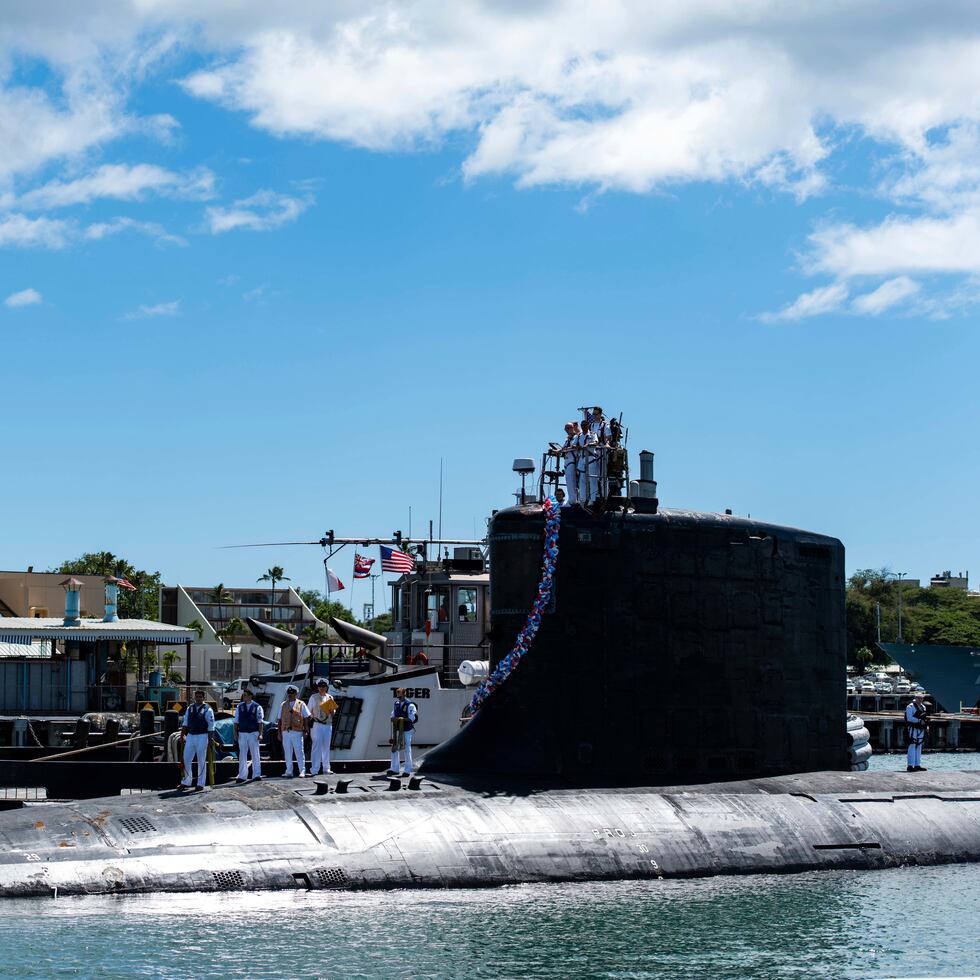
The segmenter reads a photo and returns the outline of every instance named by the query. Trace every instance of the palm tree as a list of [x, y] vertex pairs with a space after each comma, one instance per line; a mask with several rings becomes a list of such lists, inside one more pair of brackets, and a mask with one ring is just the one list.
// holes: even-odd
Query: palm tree
[[274, 620], [275, 596], [275, 587], [277, 582], [292, 580], [284, 574], [284, 569], [280, 566], [272, 566], [266, 573], [257, 579], [257, 582], [271, 582], [272, 600], [271, 604], [273, 612], [272, 615]]
[[248, 635], [248, 630], [244, 622], [238, 617], [233, 617], [225, 624], [217, 635], [227, 644], [230, 646], [235, 637]]
[[208, 597], [209, 601], [218, 605], [218, 616], [219, 628], [216, 632], [221, 631], [224, 622], [223, 609], [223, 603], [233, 601], [233, 596], [227, 591], [222, 583], [218, 583], [211, 591]]
[[202, 638], [205, 628], [199, 619], [195, 618], [185, 625], [185, 628], [191, 629], [197, 632], [199, 641]]

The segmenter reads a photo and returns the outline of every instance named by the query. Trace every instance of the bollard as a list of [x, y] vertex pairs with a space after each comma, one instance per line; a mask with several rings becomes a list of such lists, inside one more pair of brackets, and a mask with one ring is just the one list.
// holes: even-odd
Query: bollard
[[[155, 730], [155, 713], [152, 708], [145, 708], [140, 711], [139, 720], [139, 728], [141, 736], [148, 736], [153, 734]], [[149, 738], [144, 738], [139, 744], [139, 750], [137, 758], [141, 761], [149, 762], [154, 760], [154, 748]]]
[[72, 738], [72, 745], [74, 749], [86, 748], [88, 744], [91, 727], [91, 722], [84, 718], [79, 718], [76, 722], [75, 731]]
[[108, 718], [105, 723], [104, 732], [104, 743], [116, 741], [119, 737], [120, 723], [119, 719], [113, 718]]
[[164, 716], [163, 732], [165, 743], [169, 741], [170, 736], [178, 730], [180, 726], [180, 719], [179, 712], [173, 709], [168, 709]]
[[14, 718], [12, 726], [12, 743], [14, 747], [25, 747], [27, 743], [28, 718]]

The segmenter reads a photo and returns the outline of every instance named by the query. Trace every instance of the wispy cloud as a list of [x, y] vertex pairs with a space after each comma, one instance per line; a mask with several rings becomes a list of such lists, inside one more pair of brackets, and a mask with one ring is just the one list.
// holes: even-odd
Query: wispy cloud
[[85, 225], [73, 219], [50, 218], [43, 216], [32, 218], [19, 213], [0, 215], [0, 247], [62, 249], [84, 241], [98, 241], [120, 233], [131, 232], [146, 235], [160, 245], [187, 245], [186, 239], [171, 233], [158, 223], [140, 221], [127, 217], [116, 217], [104, 222], [96, 222]]
[[179, 300], [161, 303], [151, 305], [142, 305], [136, 310], [130, 312], [123, 315], [122, 319], [127, 320], [133, 320], [164, 316], [176, 316], [179, 312]]
[[32, 218], [19, 214], [0, 215], [0, 247], [61, 249], [68, 245], [75, 233], [74, 223], [59, 219], [52, 219], [44, 217]]
[[872, 291], [855, 298], [851, 304], [854, 312], [866, 315], [878, 315], [892, 308], [920, 292], [920, 283], [903, 276], [888, 280]]
[[16, 292], [6, 297], [3, 304], [9, 308], [19, 308], [32, 305], [40, 304], [43, 300], [41, 293], [31, 287], [26, 289]]
[[840, 310], [849, 295], [848, 287], [842, 283], [836, 283], [831, 285], [817, 288], [801, 295], [795, 300], [779, 311], [760, 315], [759, 320], [770, 323], [794, 321]]
[[188, 244], [186, 240], [180, 236], [170, 233], [158, 223], [141, 221], [126, 217], [118, 217], [106, 222], [89, 224], [83, 231], [83, 237], [89, 240], [100, 240], [113, 235], [128, 231], [132, 231], [146, 235], [154, 240], [158, 244], [184, 246]]
[[310, 197], [297, 198], [263, 189], [250, 197], [235, 201], [227, 208], [216, 206], [207, 208], [205, 217], [209, 231], [214, 234], [240, 229], [259, 231], [272, 230], [296, 219], [312, 202]]
[[14, 198], [9, 193], [5, 199], [0, 197], [0, 206], [22, 210], [49, 210], [87, 204], [99, 199], [110, 199], [124, 201], [138, 201], [152, 195], [201, 200], [214, 196], [215, 175], [205, 167], [190, 173], [179, 173], [154, 165], [142, 163], [133, 165], [119, 164], [107, 164], [84, 176], [68, 181], [54, 180]]

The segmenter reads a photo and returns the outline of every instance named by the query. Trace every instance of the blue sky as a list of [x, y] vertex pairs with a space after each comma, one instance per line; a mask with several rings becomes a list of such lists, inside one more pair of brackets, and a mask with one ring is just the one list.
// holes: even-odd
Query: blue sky
[[[247, 584], [276, 562], [301, 586], [323, 587], [319, 549], [218, 550], [224, 544], [408, 531], [437, 518], [439, 459], [445, 467], [444, 533], [479, 537], [489, 510], [509, 502], [514, 456], [536, 455], [585, 401], [625, 415], [632, 450], [654, 449], [663, 505], [736, 512], [840, 536], [850, 569], [885, 565], [916, 577], [977, 564], [975, 396], [980, 195], [977, 16], [956, 4], [935, 4], [927, 32], [917, 14], [887, 18], [880, 3], [857, 4], [849, 14], [801, 4], [792, 18], [763, 3], [666, 5], [655, 17], [625, 2], [600, 21], [576, 4], [543, 3], [530, 14], [504, 4], [460, 4], [448, 18], [433, 4], [215, 6], [208, 21], [192, 20], [181, 1], [146, 8], [119, 1], [65, 14], [12, 4], [0, 38], [0, 370], [2, 567], [48, 567], [84, 551], [108, 549], [175, 582]], [[845, 60], [829, 37], [863, 44], [860, 57]], [[347, 581], [348, 553], [332, 567]]]

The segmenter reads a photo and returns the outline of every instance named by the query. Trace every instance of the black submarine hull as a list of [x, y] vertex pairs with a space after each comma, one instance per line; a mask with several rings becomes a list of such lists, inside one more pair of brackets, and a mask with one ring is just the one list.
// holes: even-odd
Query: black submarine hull
[[164, 794], [23, 809], [5, 814], [0, 831], [0, 896], [15, 897], [146, 892], [311, 889], [347, 890], [497, 886], [516, 883], [666, 878], [870, 868], [980, 861], [980, 774], [813, 773], [716, 785], [655, 788], [478, 787], [424, 782], [421, 789], [390, 792], [376, 782], [350, 786], [348, 793], [324, 792], [307, 780], [271, 780], [188, 795]]
[[[174, 793], [25, 809], [0, 815], [0, 896], [243, 889], [472, 887], [526, 882], [685, 877], [980, 861], [980, 774], [848, 773], [845, 711], [843, 546], [834, 538], [732, 517], [683, 511], [593, 513], [572, 508], [562, 512], [553, 592], [533, 645], [462, 730], [425, 757], [421, 789], [363, 779], [341, 792], [303, 780], [274, 780], [186, 796]], [[492, 665], [505, 659], [539, 591], [546, 509], [536, 504], [500, 511], [491, 523]]]

